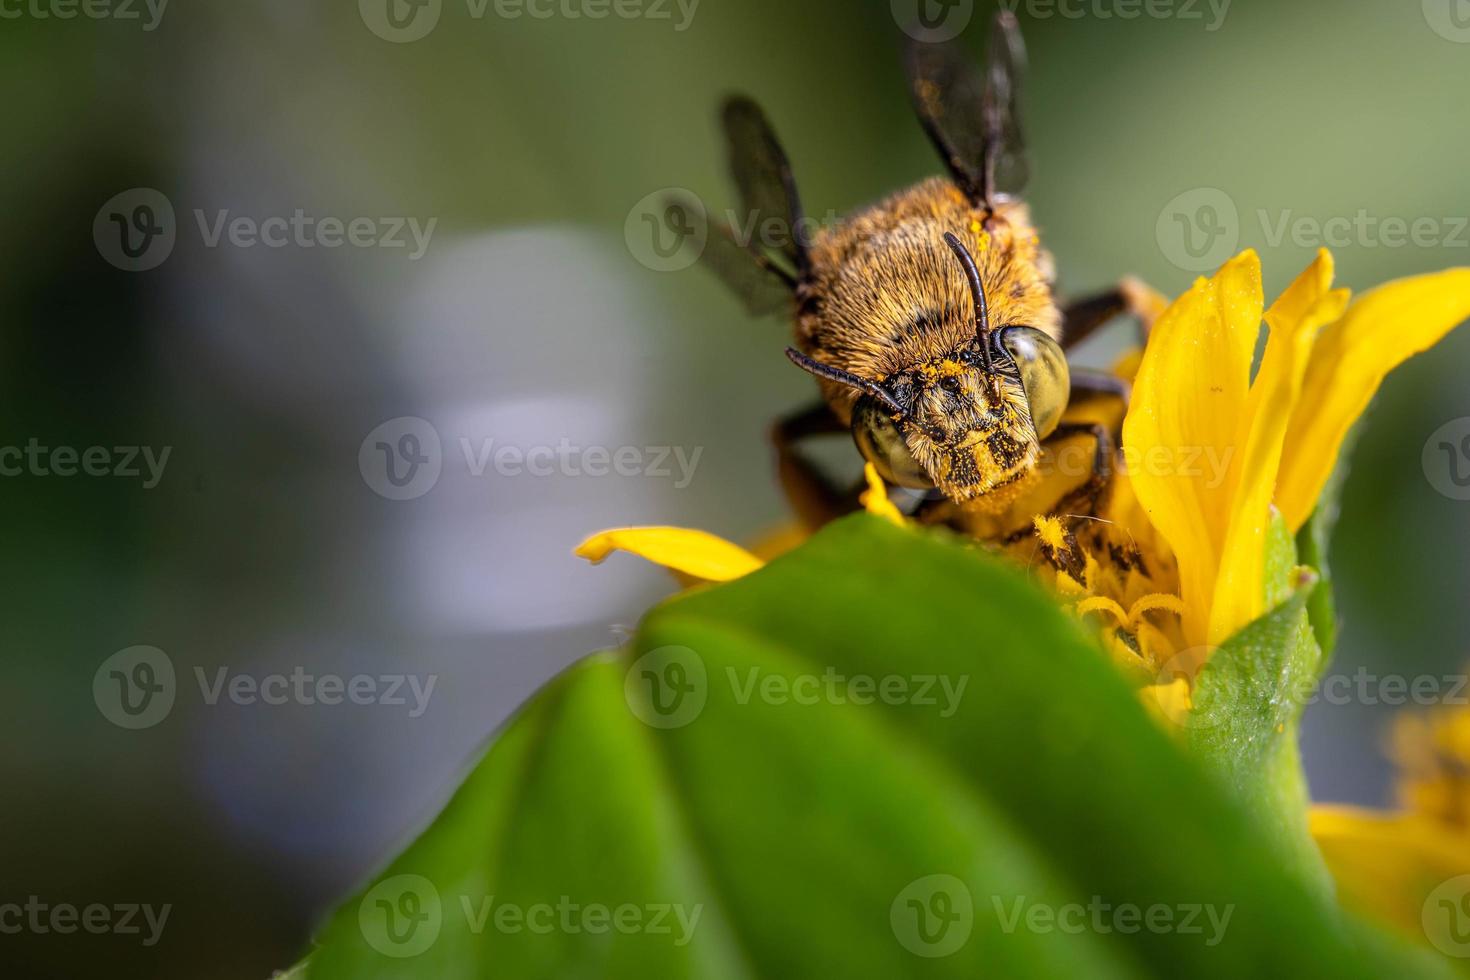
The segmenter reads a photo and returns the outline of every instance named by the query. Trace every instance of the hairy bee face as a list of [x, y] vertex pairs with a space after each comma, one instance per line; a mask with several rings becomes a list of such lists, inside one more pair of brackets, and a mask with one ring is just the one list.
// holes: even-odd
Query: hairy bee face
[[1034, 471], [1040, 452], [1040, 440], [1055, 430], [1066, 402], [1069, 383], [1065, 358], [1048, 336], [1022, 326], [1002, 331], [995, 347], [992, 370], [986, 371], [978, 340], [968, 342], [946, 357], [924, 362], [886, 379], [883, 386], [904, 409], [896, 414], [870, 396], [859, 399], [853, 414], [853, 433], [860, 449], [889, 482], [916, 488], [934, 487], [959, 503], [985, 497], [999, 506], [1021, 491]]

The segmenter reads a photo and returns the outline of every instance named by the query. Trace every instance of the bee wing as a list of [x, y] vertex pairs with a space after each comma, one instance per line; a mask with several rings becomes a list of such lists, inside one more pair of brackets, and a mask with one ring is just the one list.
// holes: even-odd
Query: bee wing
[[788, 309], [792, 301], [792, 281], [764, 255], [756, 254], [739, 244], [730, 228], [722, 223], [710, 221], [704, 207], [697, 201], [675, 197], [665, 202], [672, 222], [678, 227], [690, 230], [694, 241], [700, 244], [700, 262], [717, 275], [740, 300], [749, 314], [759, 316]]
[[912, 99], [924, 129], [940, 153], [958, 186], [977, 204], [993, 205], [996, 193], [1020, 193], [1029, 177], [1018, 107], [1026, 54], [1014, 15], [1002, 9], [993, 20], [986, 65], [983, 74], [958, 43], [928, 43], [916, 40], [910, 42], [907, 63]]
[[809, 269], [806, 244], [802, 239], [805, 229], [800, 201], [788, 159], [761, 109], [749, 98], [738, 96], [728, 100], [723, 107], [722, 119], [727, 141], [730, 167], [741, 197], [743, 212], [739, 217], [746, 227], [758, 230], [771, 227], [766, 223], [775, 218], [779, 240], [768, 244], [752, 241], [744, 247], [754, 255], [761, 256], [769, 250], [785, 257], [797, 279], [805, 278]]

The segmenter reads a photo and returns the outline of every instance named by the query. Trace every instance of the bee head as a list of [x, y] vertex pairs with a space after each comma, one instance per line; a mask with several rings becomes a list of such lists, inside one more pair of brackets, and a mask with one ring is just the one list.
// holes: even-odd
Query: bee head
[[1028, 326], [1007, 326], [992, 332], [983, 287], [971, 255], [953, 234], [944, 237], [965, 270], [975, 306], [975, 335], [941, 358], [922, 362], [876, 382], [819, 363], [791, 349], [787, 356], [811, 373], [858, 389], [861, 393], [852, 410], [852, 432], [860, 451], [888, 482], [912, 488], [938, 488], [947, 498], [962, 502], [989, 495], [999, 503], [1008, 498], [1007, 488], [1018, 491], [1035, 469], [1042, 441], [1055, 430], [1068, 403], [1070, 380], [1065, 354], [1049, 334]]

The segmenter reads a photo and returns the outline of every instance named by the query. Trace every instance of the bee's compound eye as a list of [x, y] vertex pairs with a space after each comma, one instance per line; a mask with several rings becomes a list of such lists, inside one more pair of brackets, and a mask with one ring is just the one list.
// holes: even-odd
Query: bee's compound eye
[[870, 397], [864, 395], [855, 405], [852, 420], [852, 430], [855, 442], [865, 458], [874, 465], [881, 477], [889, 483], [912, 488], [933, 488], [933, 482], [911, 453], [901, 432], [885, 408]]
[[1000, 343], [1016, 364], [1031, 411], [1033, 425], [1038, 439], [1044, 439], [1056, 429], [1067, 407], [1070, 393], [1070, 376], [1066, 357], [1060, 346], [1048, 334], [1031, 327], [1018, 326], [1005, 328], [999, 335]]

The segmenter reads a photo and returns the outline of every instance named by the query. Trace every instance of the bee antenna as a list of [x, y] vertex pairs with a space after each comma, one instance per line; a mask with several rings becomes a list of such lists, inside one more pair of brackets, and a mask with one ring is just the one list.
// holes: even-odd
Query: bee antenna
[[982, 282], [975, 261], [967, 248], [953, 233], [945, 232], [944, 237], [947, 244], [957, 257], [964, 269], [971, 293], [975, 312], [976, 335], [980, 343], [982, 359], [987, 373], [992, 379], [994, 375], [990, 352], [990, 327], [987, 302]]
[[880, 401], [896, 415], [904, 414], [903, 406], [889, 392], [873, 381], [819, 362], [805, 355], [793, 348], [786, 348], [786, 355], [794, 364], [815, 376], [855, 388], [868, 394]]

